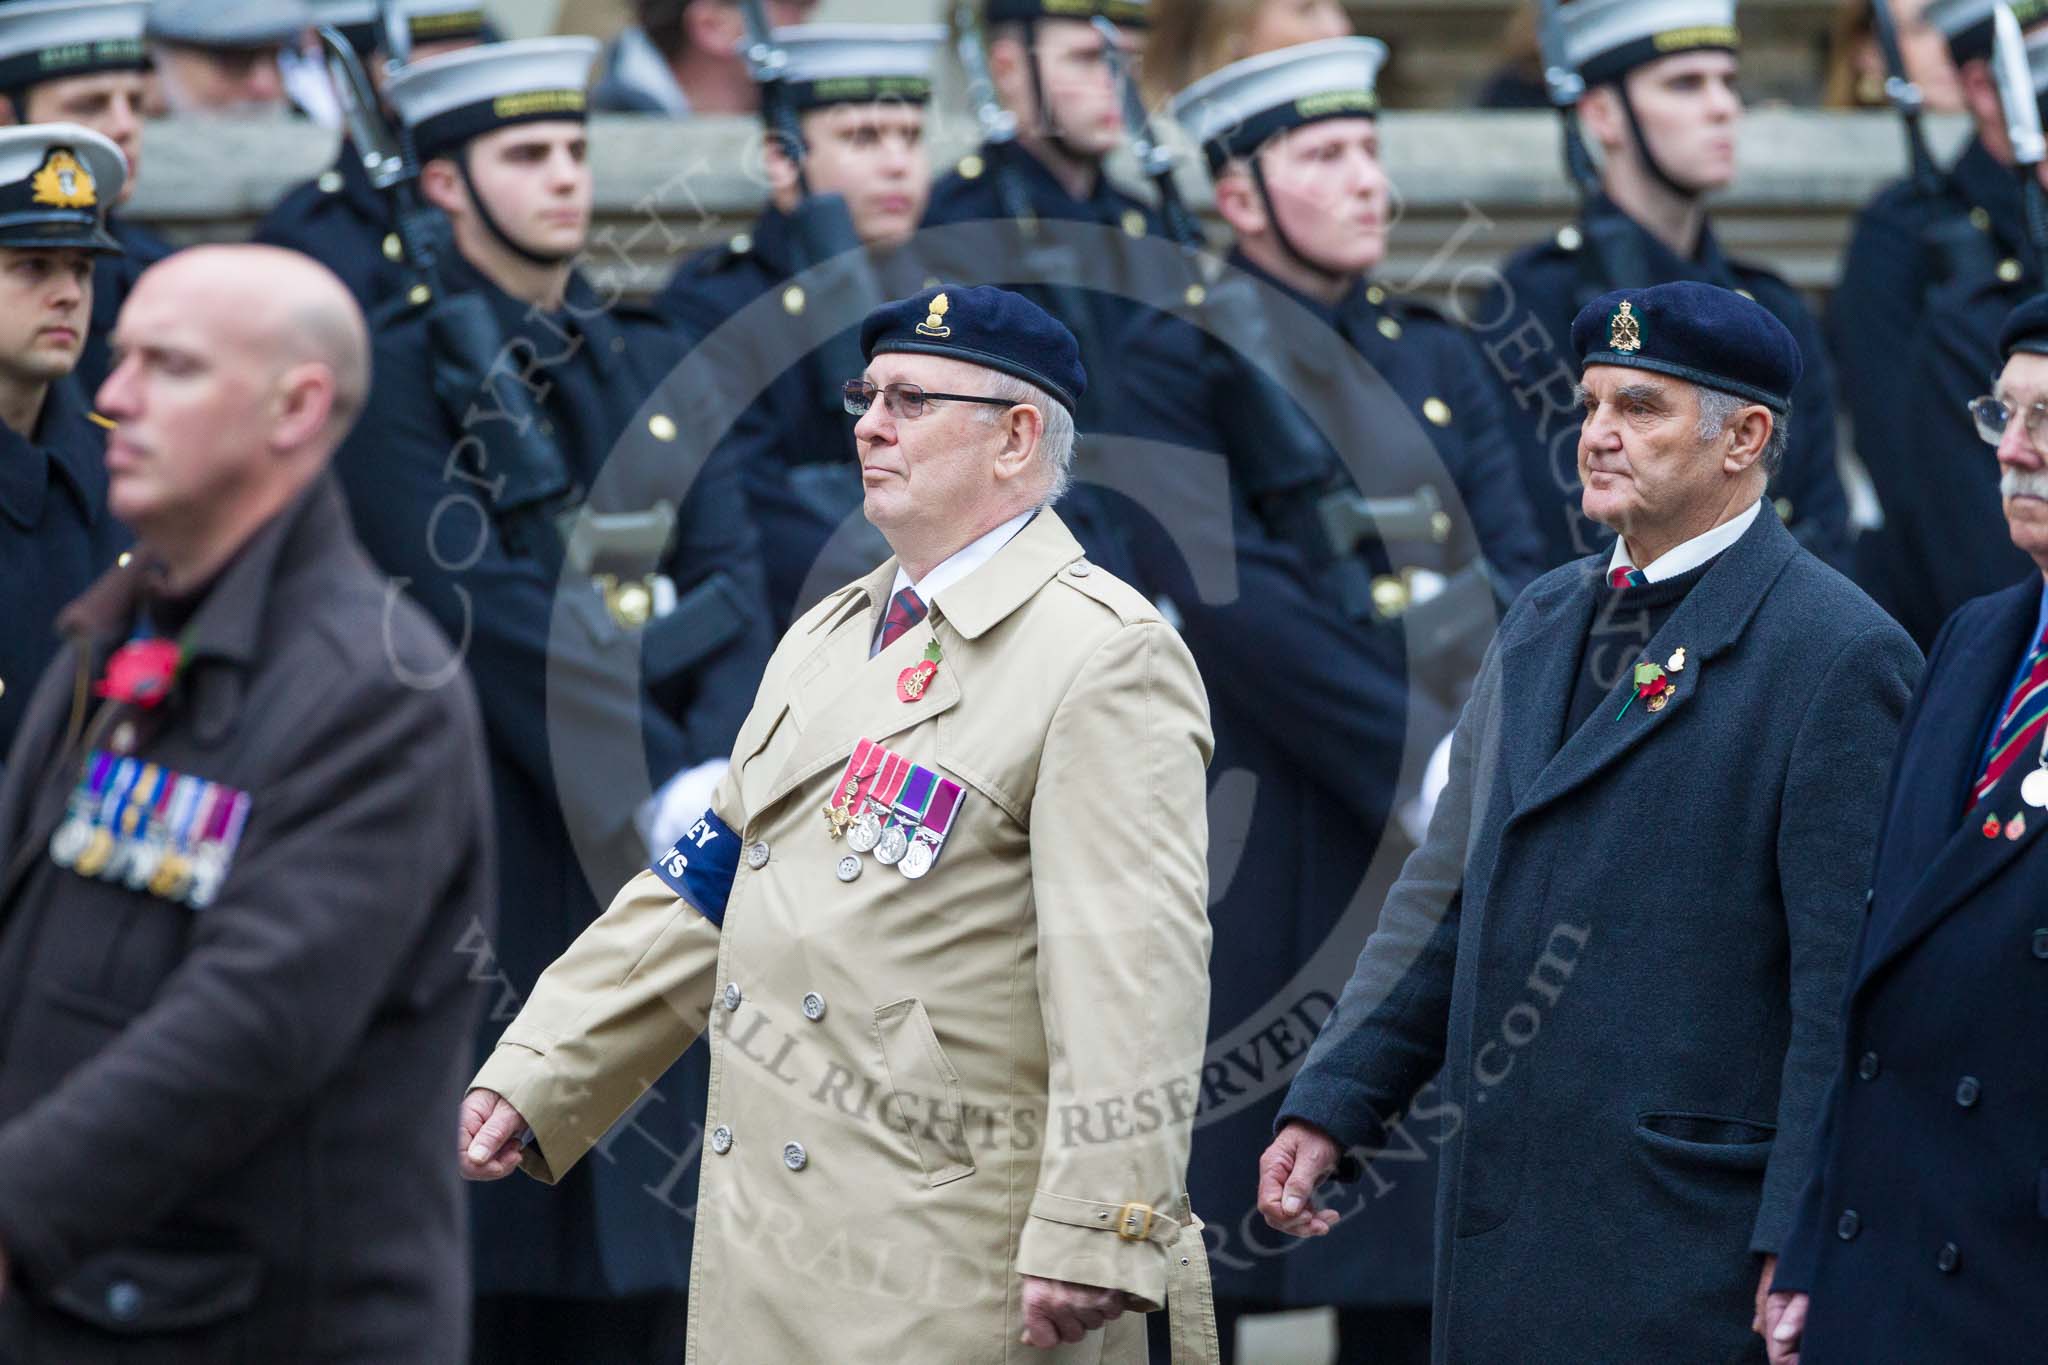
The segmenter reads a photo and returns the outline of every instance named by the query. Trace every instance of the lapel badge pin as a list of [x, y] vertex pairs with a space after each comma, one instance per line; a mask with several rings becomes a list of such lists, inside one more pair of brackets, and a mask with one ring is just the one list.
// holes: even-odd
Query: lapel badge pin
[[1687, 659], [1687, 650], [1681, 646], [1670, 656], [1665, 665], [1666, 672], [1674, 674], [1681, 673], [1685, 670]]
[[898, 699], [905, 703], [915, 703], [922, 698], [936, 674], [943, 655], [938, 641], [935, 637], [927, 648], [922, 662], [905, 669], [899, 675], [897, 686]]
[[1983, 835], [1988, 840], [1997, 838], [2001, 832], [2003, 826], [1994, 813], [1988, 816], [1983, 826]]
[[1647, 709], [1653, 713], [1662, 711], [1675, 693], [1675, 688], [1664, 668], [1652, 663], [1641, 663], [1636, 666], [1633, 676], [1634, 691], [1615, 719], [1620, 720], [1637, 699], [1645, 700]]
[[2005, 836], [2008, 840], [2016, 842], [2024, 836], [2027, 826], [2024, 811], [2014, 815], [2006, 825]]
[[2040, 767], [2026, 777], [2021, 785], [2021, 796], [2026, 805], [2038, 809], [2048, 808], [2048, 767]]

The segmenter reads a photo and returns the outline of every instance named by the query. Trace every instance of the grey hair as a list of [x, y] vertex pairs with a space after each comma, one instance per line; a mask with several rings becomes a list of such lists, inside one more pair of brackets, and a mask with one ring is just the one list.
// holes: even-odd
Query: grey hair
[[[1703, 386], [1695, 386], [1698, 399], [1699, 416], [1695, 436], [1703, 442], [1718, 439], [1743, 408], [1760, 405], [1727, 392]], [[1791, 411], [1789, 405], [1783, 413], [1773, 412], [1773, 428], [1758, 461], [1768, 477], [1775, 477], [1781, 469], [1788, 448]]]
[[[1073, 415], [1066, 406], [1040, 387], [1022, 379], [997, 371], [991, 371], [986, 388], [987, 396], [1004, 400], [1015, 405], [1030, 404], [1043, 416], [1038, 455], [1049, 475], [1041, 506], [1049, 507], [1058, 502], [1070, 488], [1077, 437]], [[985, 424], [994, 425], [1004, 417], [1008, 409], [984, 405], [980, 408]]]

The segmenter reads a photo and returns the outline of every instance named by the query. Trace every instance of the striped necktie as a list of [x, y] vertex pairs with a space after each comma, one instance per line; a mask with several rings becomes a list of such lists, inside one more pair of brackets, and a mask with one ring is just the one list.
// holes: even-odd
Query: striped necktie
[[1983, 771], [1972, 789], [1972, 803], [1983, 800], [2013, 764], [2048, 728], [2048, 631], [2036, 641], [2024, 673], [2008, 699], [1992, 737]]
[[873, 653], [878, 654], [894, 643], [925, 617], [928, 608], [913, 588], [905, 587], [892, 597]]
[[1622, 564], [1612, 569], [1609, 576], [1610, 588], [1617, 590], [1646, 586], [1648, 581], [1642, 571]]

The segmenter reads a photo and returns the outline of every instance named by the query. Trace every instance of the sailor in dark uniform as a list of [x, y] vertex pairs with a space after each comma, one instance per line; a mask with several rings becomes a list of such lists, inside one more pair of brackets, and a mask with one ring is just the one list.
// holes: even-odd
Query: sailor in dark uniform
[[[1946, 37], [1976, 134], [1950, 167], [1925, 185], [1906, 180], [1879, 193], [1856, 222], [1828, 321], [1858, 456], [1872, 479], [1884, 522], [1858, 539], [1857, 579], [1927, 650], [1944, 621], [1967, 600], [1998, 590], [2023, 574], [2031, 563], [2006, 536], [1993, 463], [1941, 457], [1971, 448], [1975, 441], [1966, 405], [1989, 388], [2001, 325], [2014, 307], [2042, 287], [2027, 237], [2021, 190], [1991, 65], [1993, 0], [1934, 0], [1924, 17]], [[2036, 29], [2028, 44], [2038, 88], [2048, 69], [2041, 46], [2048, 4], [2016, 4]]]
[[23, 123], [69, 122], [90, 128], [116, 143], [129, 170], [116, 199], [109, 199], [107, 229], [121, 250], [96, 257], [90, 334], [76, 373], [81, 388], [89, 398], [110, 368], [107, 341], [121, 306], [142, 271], [171, 252], [169, 242], [114, 211], [132, 196], [139, 178], [146, 59], [143, 38], [149, 0], [30, 0], [0, 8], [0, 121]]
[[76, 124], [47, 124], [0, 131], [0, 622], [0, 765], [35, 684], [58, 649], [55, 615], [111, 566], [128, 538], [105, 507], [104, 430], [92, 420], [89, 401], [72, 376], [86, 338], [93, 288], [91, 264], [96, 255], [121, 250], [105, 228], [106, 207], [118, 198], [125, 173], [119, 151], [110, 141]]
[[931, 182], [924, 130], [932, 61], [946, 34], [939, 26], [809, 25], [775, 30], [786, 61], [781, 76], [805, 142], [803, 180], [772, 137], [765, 152], [772, 200], [749, 230], [685, 262], [654, 305], [695, 345], [750, 305], [775, 290], [771, 311], [720, 336], [716, 350], [748, 393], [761, 392], [725, 443], [745, 480], [750, 507], [762, 533], [771, 608], [780, 629], [822, 596], [886, 559], [888, 548], [862, 517], [863, 494], [853, 435], [854, 419], [843, 408], [841, 387], [861, 374], [857, 319], [841, 336], [813, 349], [802, 336], [812, 299], [795, 277], [821, 262], [806, 219], [808, 196], [839, 196], [871, 266], [880, 298], [900, 297], [937, 284], [906, 247], [925, 210]]
[[1522, 252], [1509, 262], [1497, 287], [1467, 307], [1507, 395], [1527, 486], [1553, 567], [1612, 543], [1613, 533], [1583, 515], [1576, 464], [1579, 415], [1574, 394], [1576, 374], [1568, 340], [1571, 321], [1588, 300], [1612, 289], [1687, 280], [1716, 284], [1757, 300], [1792, 331], [1805, 362], [1790, 427], [1790, 451], [1770, 490], [1771, 503], [1804, 545], [1836, 563], [1848, 553], [1848, 506], [1837, 469], [1833, 382], [1819, 328], [1794, 288], [1774, 273], [1724, 256], [1707, 216], [1703, 197], [1732, 183], [1743, 103], [1738, 90], [1736, 0], [1576, 0], [1560, 9], [1567, 60], [1586, 85], [1577, 110], [1588, 139], [1600, 146], [1602, 193], [1552, 242]]
[[[403, 291], [410, 279], [388, 200], [372, 186], [352, 139], [344, 136], [333, 165], [314, 179], [292, 188], [259, 224], [253, 240], [305, 252], [335, 270], [368, 314]], [[391, 0], [394, 21], [405, 26], [409, 43], [407, 61], [423, 60], [487, 40], [487, 20], [477, 0]], [[338, 0], [321, 6], [320, 21], [335, 25], [348, 39], [381, 89], [389, 45], [379, 24], [376, 0]]]
[[[1123, 347], [1131, 435], [1163, 443], [1176, 460], [1131, 536], [1149, 589], [1170, 599], [1209, 687], [1216, 744], [1210, 801], [1215, 844], [1244, 850], [1231, 868], [1214, 872], [1211, 1043], [1188, 1185], [1207, 1222], [1227, 1356], [1233, 1321], [1246, 1313], [1335, 1303], [1341, 1312], [1345, 1359], [1426, 1359], [1434, 1144], [1421, 1139], [1415, 1164], [1383, 1167], [1385, 1194], [1329, 1257], [1270, 1256], [1245, 1175], [1267, 1143], [1286, 1079], [1373, 924], [1351, 907], [1373, 904], [1409, 838], [1394, 817], [1434, 747], [1446, 737], [1504, 602], [1539, 572], [1540, 551], [1497, 400], [1470, 336], [1428, 305], [1393, 294], [1371, 276], [1384, 254], [1392, 193], [1379, 159], [1377, 76], [1387, 50], [1378, 40], [1354, 36], [1300, 45], [1227, 65], [1175, 97], [1173, 115], [1208, 155], [1219, 212], [1237, 234], [1227, 270], [1185, 319], [1158, 316], [1130, 332]], [[1198, 515], [1177, 527], [1164, 488], [1196, 482], [1217, 464], [1228, 470], [1228, 540], [1208, 554]]]
[[[1149, 204], [1112, 183], [1102, 164], [1127, 133], [1101, 35], [1090, 22], [1095, 15], [1107, 18], [1129, 34], [1145, 25], [1144, 0], [1090, 0], [1075, 5], [1037, 0], [988, 0], [984, 13], [987, 74], [1002, 111], [983, 111], [984, 124], [998, 116], [1015, 125], [1014, 137], [991, 139], [969, 154], [933, 188], [926, 226], [1005, 222], [1007, 232], [986, 239], [999, 259], [976, 247], [965, 254], [984, 256], [979, 262], [936, 253], [932, 261], [946, 277], [1008, 282], [1064, 322], [1079, 340], [1093, 381], [1076, 422], [1085, 434], [1118, 408], [1114, 346], [1132, 314], [1131, 305], [1109, 293], [1072, 288], [1087, 267], [1099, 265], [1101, 238], [1066, 239], [1057, 232], [1062, 223], [1107, 229], [1134, 241], [1159, 233], [1159, 219]], [[1105, 276], [1112, 284], [1126, 273], [1116, 262]]]
[[[502, 986], [498, 1007], [513, 1010], [546, 966], [601, 912], [597, 890], [629, 878], [680, 807], [700, 815], [752, 699], [773, 640], [754, 540], [736, 470], [701, 456], [695, 418], [655, 394], [679, 353], [671, 331], [650, 314], [613, 307], [572, 266], [587, 241], [593, 196], [583, 115], [595, 41], [561, 38], [485, 45], [411, 64], [394, 75], [386, 93], [422, 156], [421, 195], [447, 216], [453, 250], [431, 301], [389, 320], [376, 337], [372, 401], [336, 464], [364, 545], [456, 642], [476, 683], [487, 731], [499, 833], [501, 912], [485, 970]], [[679, 1357], [706, 1065], [698, 1052], [672, 1068], [606, 1150], [554, 1192], [494, 1186], [474, 1194], [479, 1362], [636, 1362]], [[483, 313], [483, 365], [461, 385], [442, 338]], [[480, 376], [499, 357], [511, 370], [496, 382]]]

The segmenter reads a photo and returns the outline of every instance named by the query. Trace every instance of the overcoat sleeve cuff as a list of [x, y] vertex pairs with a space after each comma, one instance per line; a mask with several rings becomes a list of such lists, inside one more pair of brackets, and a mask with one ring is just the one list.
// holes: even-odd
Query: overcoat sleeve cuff
[[[545, 1055], [540, 1049], [510, 1039], [510, 1029], [469, 1085], [471, 1089], [489, 1089], [510, 1102], [528, 1124], [534, 1140], [526, 1146], [518, 1170], [545, 1184], [554, 1185], [589, 1145], [577, 1145], [565, 1138], [549, 1100], [552, 1089]], [[550, 1150], [565, 1158], [558, 1167], [548, 1159]]]
[[1040, 1189], [1035, 1196], [1020, 1237], [1015, 1269], [1021, 1274], [1121, 1291], [1141, 1301], [1149, 1312], [1165, 1304], [1168, 1248], [1180, 1235], [1180, 1225], [1171, 1210], [1138, 1203], [1117, 1204], [1067, 1197]]

